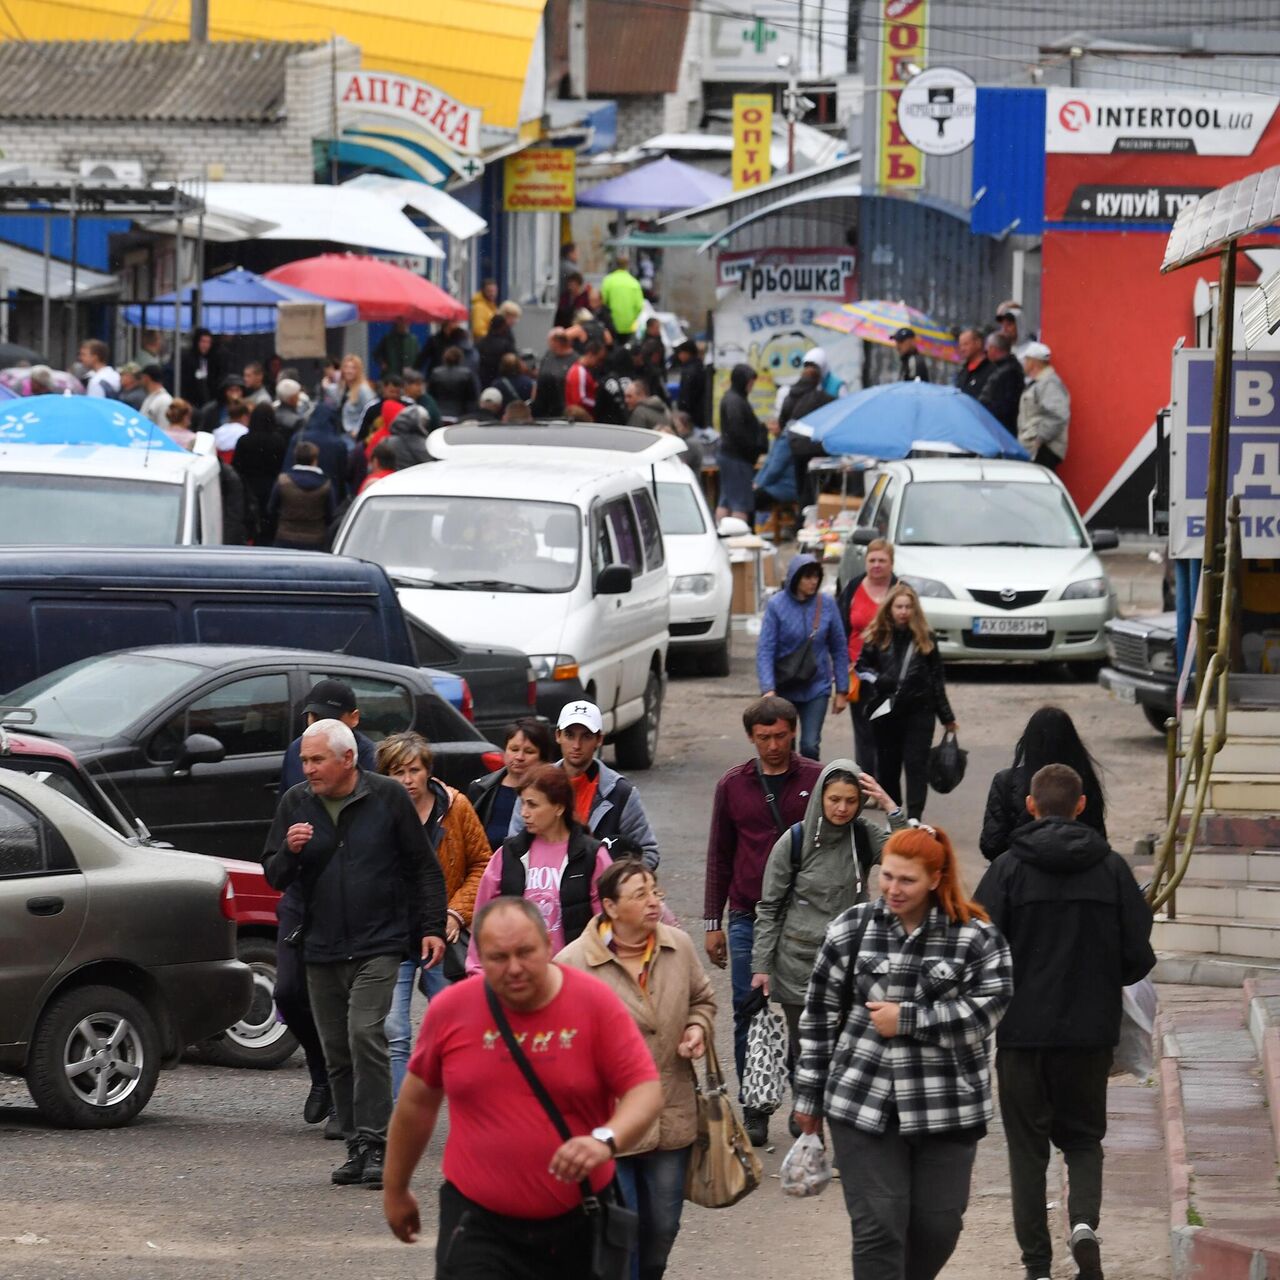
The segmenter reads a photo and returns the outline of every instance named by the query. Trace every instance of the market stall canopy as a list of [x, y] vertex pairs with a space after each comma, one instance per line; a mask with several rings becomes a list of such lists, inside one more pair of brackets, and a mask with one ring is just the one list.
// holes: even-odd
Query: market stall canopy
[[487, 228], [487, 222], [463, 203], [439, 188], [424, 183], [394, 178], [384, 174], [364, 173], [351, 179], [342, 186], [371, 192], [403, 209], [406, 205], [416, 210], [456, 239], [465, 241], [483, 233]]
[[[46, 262], [43, 255], [6, 243], [0, 245], [0, 281], [6, 291], [15, 289], [37, 296], [46, 296], [45, 277]], [[119, 281], [115, 276], [90, 270], [81, 265], [75, 269], [75, 293], [77, 298], [108, 296], [119, 292]], [[68, 298], [72, 291], [72, 269], [69, 263], [51, 257], [48, 261], [48, 298], [61, 300]]]
[[402, 317], [416, 323], [452, 320], [466, 321], [468, 309], [429, 281], [403, 268], [379, 259], [357, 254], [325, 254], [286, 264], [266, 274], [269, 279], [355, 304], [362, 321], [387, 321]]
[[154, 423], [118, 401], [85, 396], [43, 395], [6, 403], [0, 410], [0, 445], [11, 444], [116, 446], [138, 450], [182, 451], [181, 447]]
[[821, 313], [814, 321], [816, 325], [882, 345], [893, 346], [895, 333], [906, 326], [915, 332], [918, 350], [922, 355], [957, 363], [960, 357], [952, 333], [931, 317], [901, 301], [867, 300], [843, 305], [839, 310]]
[[[325, 328], [335, 328], [355, 323], [358, 318], [357, 308], [350, 303], [331, 299], [262, 276], [242, 268], [234, 269], [204, 281], [201, 286], [200, 325], [219, 335], [240, 335], [274, 332], [277, 328], [278, 308], [281, 303], [317, 303], [325, 305]], [[133, 304], [124, 308], [124, 320], [130, 325], [169, 330], [175, 328], [174, 293], [170, 292], [153, 301]], [[179, 324], [184, 332], [194, 328], [191, 308], [194, 286], [189, 286], [182, 291]]]
[[809, 436], [830, 455], [851, 454], [884, 460], [903, 458], [915, 452], [944, 452], [1028, 460], [1028, 452], [982, 404], [957, 388], [919, 382], [898, 382], [871, 387], [823, 406], [788, 428], [796, 434]]
[[624, 210], [663, 210], [680, 209], [720, 198], [733, 190], [731, 180], [670, 158], [663, 158], [596, 185], [578, 196], [577, 202], [580, 207], [605, 208]]

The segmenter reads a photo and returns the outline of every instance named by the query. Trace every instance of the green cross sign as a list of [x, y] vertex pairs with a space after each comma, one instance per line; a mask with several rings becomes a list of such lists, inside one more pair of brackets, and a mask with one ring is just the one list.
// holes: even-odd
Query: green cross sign
[[483, 170], [483, 165], [474, 159], [467, 159], [460, 167], [461, 173], [466, 177], [475, 179]]
[[777, 40], [777, 30], [767, 27], [763, 19], [756, 19], [750, 27], [744, 29], [742, 35], [743, 41], [752, 43], [757, 54], [763, 54], [768, 44]]

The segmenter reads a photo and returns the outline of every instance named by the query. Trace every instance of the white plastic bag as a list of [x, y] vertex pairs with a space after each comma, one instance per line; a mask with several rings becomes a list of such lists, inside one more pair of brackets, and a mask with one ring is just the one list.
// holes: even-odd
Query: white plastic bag
[[742, 1085], [742, 1100], [744, 1108], [769, 1114], [777, 1110], [781, 1104], [787, 1087], [787, 1035], [784, 1017], [766, 1003], [749, 1023], [745, 1064]]
[[1122, 1014], [1119, 1041], [1113, 1059], [1112, 1074], [1128, 1072], [1140, 1080], [1145, 1080], [1151, 1073], [1154, 1067], [1153, 1034], [1157, 1003], [1157, 995], [1154, 983], [1147, 977], [1122, 990]]
[[832, 1170], [825, 1148], [817, 1134], [800, 1136], [785, 1156], [781, 1169], [781, 1184], [784, 1194], [797, 1197], [815, 1196], [821, 1193], [832, 1179]]

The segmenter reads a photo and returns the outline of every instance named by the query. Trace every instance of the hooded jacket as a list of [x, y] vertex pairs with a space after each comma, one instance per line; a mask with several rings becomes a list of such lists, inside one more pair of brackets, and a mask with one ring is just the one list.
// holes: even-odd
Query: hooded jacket
[[722, 398], [720, 405], [720, 432], [719, 451], [726, 456], [754, 464], [761, 453], [765, 432], [747, 397], [747, 390], [756, 373], [749, 364], [741, 363], [734, 366], [730, 373], [730, 388]]
[[[1033, 821], [1025, 805], [1030, 788], [1030, 775], [1024, 764], [1016, 763], [1011, 767], [999, 770], [993, 777], [988, 796], [979, 843], [980, 850], [988, 861], [992, 861], [1007, 850], [1013, 833]], [[1095, 830], [1105, 840], [1107, 836], [1103, 798], [1100, 791], [1086, 783], [1086, 806], [1078, 820]]]
[[[833, 686], [841, 692], [848, 692], [847, 643], [836, 600], [820, 590], [810, 600], [802, 603], [796, 594], [796, 583], [801, 572], [809, 566], [822, 567], [812, 554], [794, 556], [788, 567], [785, 588], [770, 599], [763, 618], [757, 651], [757, 672], [761, 693], [773, 691], [793, 702], [806, 702], [829, 694]], [[778, 660], [802, 647], [814, 629], [817, 615], [817, 631], [811, 640], [818, 670], [812, 680], [805, 684], [782, 686], [776, 682], [775, 665]]]
[[634, 409], [630, 412], [627, 425], [654, 430], [663, 425], [669, 425], [671, 421], [669, 410], [665, 402], [659, 396], [648, 396], [640, 401]]
[[[825, 766], [810, 796], [802, 824], [800, 868], [794, 872], [791, 831], [785, 832], [775, 844], [766, 865], [761, 899], [757, 905], [751, 971], [770, 975], [771, 997], [784, 1004], [804, 1004], [806, 987], [829, 923], [849, 907], [868, 900], [867, 879], [890, 833], [859, 815], [844, 826], [832, 825], [823, 814], [823, 794], [832, 771], [844, 770], [858, 777], [858, 766], [850, 759], [836, 759]], [[902, 810], [889, 819], [889, 830], [899, 830], [907, 824]]]
[[341, 501], [348, 494], [351, 453], [345, 441], [340, 417], [334, 409], [322, 403], [315, 408], [299, 430], [295, 432], [289, 443], [284, 463], [286, 471], [292, 467], [297, 444], [304, 440], [315, 444], [319, 452], [318, 465], [331, 482], [336, 500]]
[[431, 428], [428, 413], [419, 406], [406, 406], [392, 421], [388, 434], [395, 447], [398, 470], [431, 460], [425, 443]]
[[1075, 820], [1043, 818], [1015, 832], [1008, 850], [990, 865], [975, 894], [1012, 948], [1015, 995], [997, 1034], [997, 1046], [1022, 1049], [1084, 1049], [1117, 1045], [1121, 1018], [1121, 989], [1144, 978], [1156, 962], [1150, 943], [1153, 917], [1128, 866], [1096, 831]]

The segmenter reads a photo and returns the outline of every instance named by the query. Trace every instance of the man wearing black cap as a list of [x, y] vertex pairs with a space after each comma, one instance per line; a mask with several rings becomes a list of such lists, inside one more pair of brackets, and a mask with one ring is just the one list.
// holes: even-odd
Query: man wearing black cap
[[909, 381], [930, 382], [930, 376], [924, 359], [917, 350], [917, 335], [911, 327], [902, 327], [893, 334], [892, 338], [900, 358], [900, 381]]
[[[325, 1133], [326, 1138], [340, 1139], [343, 1135], [332, 1119], [333, 1107], [324, 1055], [311, 1010], [301, 949], [285, 941], [303, 924], [304, 906], [300, 885], [295, 880], [277, 904], [278, 933], [275, 1004], [284, 1021], [303, 1049], [312, 1083], [304, 1108], [304, 1120], [310, 1125], [329, 1118]], [[323, 679], [311, 688], [304, 709], [306, 728], [320, 719], [337, 719], [351, 729], [355, 736], [359, 768], [376, 773], [376, 745], [358, 730], [360, 714], [354, 692], [347, 683], [334, 679]], [[286, 748], [279, 787], [280, 795], [305, 780], [301, 759], [301, 735]]]

